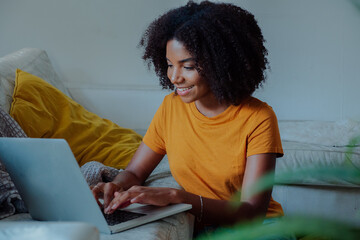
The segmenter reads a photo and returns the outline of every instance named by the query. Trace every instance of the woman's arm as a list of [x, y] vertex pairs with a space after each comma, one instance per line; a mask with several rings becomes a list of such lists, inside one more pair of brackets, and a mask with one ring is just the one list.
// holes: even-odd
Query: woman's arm
[[[240, 198], [241, 205], [235, 209], [229, 201], [203, 198], [202, 222], [212, 224], [230, 224], [230, 225], [243, 220], [248, 220], [257, 217], [261, 217], [265, 216], [271, 196], [271, 190], [266, 191], [254, 196], [249, 196], [249, 193], [254, 183], [267, 173], [274, 170], [275, 164], [276, 154], [259, 154], [248, 157], [241, 191], [241, 200]], [[182, 201], [180, 202], [193, 203], [193, 213], [197, 216], [201, 216], [201, 204], [199, 196], [185, 192], [180, 193]]]
[[125, 170], [119, 173], [112, 182], [105, 183], [103, 182], [98, 183], [95, 187], [92, 188], [92, 192], [97, 201], [99, 205], [101, 205], [98, 199], [103, 197], [104, 203], [103, 207], [106, 209], [111, 201], [113, 200], [115, 192], [119, 192], [127, 190], [131, 187], [137, 185], [142, 185], [143, 183], [162, 159], [164, 155], [158, 154], [152, 150], [142, 142]]
[[123, 192], [115, 193], [115, 197], [109, 206], [106, 212], [110, 213], [127, 203], [137, 203], [150, 204], [162, 206], [174, 203], [185, 203], [192, 204], [193, 208], [189, 211], [199, 218], [201, 215], [203, 223], [216, 224], [233, 224], [238, 221], [251, 219], [258, 216], [265, 216], [271, 195], [271, 190], [262, 193], [255, 196], [249, 196], [251, 186], [260, 178], [270, 171], [274, 170], [275, 164], [276, 154], [259, 154], [248, 157], [243, 181], [241, 199], [241, 205], [235, 208], [231, 205], [230, 201], [202, 198], [202, 205], [201, 203], [200, 196], [181, 190], [169, 188], [156, 188], [140, 186], [134, 186]]

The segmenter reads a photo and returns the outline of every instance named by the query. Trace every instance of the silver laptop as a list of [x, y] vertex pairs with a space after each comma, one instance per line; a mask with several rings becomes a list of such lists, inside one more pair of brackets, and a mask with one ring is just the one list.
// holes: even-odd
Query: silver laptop
[[[61, 139], [10, 138], [0, 138], [0, 159], [5, 166], [30, 212], [32, 218], [36, 220], [55, 221], [77, 221], [86, 222], [96, 226], [100, 232], [109, 234], [118, 232], [169, 216], [184, 211], [191, 209], [191, 205], [187, 204], [176, 204], [163, 207], [158, 207], [147, 205], [133, 204], [110, 215], [104, 215], [93, 196], [82, 174], [75, 158], [69, 146], [65, 140]], [[109, 224], [106, 219], [111, 222]]]

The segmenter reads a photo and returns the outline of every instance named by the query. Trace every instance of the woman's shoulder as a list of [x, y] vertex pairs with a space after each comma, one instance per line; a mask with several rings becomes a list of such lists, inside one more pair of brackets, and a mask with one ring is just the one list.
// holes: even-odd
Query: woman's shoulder
[[243, 113], [244, 111], [250, 115], [259, 117], [259, 115], [265, 117], [271, 116], [275, 116], [275, 114], [272, 107], [265, 102], [260, 100], [257, 98], [251, 96], [244, 100], [242, 104], [239, 105], [239, 107]]
[[259, 99], [252, 96], [251, 96], [247, 98], [239, 105], [242, 107], [243, 107], [255, 110], [258, 109], [272, 109], [272, 107], [265, 102]]

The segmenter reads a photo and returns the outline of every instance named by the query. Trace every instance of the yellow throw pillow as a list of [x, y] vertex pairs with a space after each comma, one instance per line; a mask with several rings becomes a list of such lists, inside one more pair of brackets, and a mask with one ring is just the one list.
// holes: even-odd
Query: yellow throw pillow
[[80, 166], [90, 161], [97, 161], [109, 166], [119, 169], [125, 168], [133, 156], [141, 141], [142, 137], [132, 130], [120, 127], [109, 120], [101, 118], [97, 115], [88, 111], [84, 108], [51, 85], [40, 78], [23, 71], [17, 69], [16, 74], [15, 86], [10, 114], [19, 124], [29, 137], [38, 138], [62, 138], [67, 140]]

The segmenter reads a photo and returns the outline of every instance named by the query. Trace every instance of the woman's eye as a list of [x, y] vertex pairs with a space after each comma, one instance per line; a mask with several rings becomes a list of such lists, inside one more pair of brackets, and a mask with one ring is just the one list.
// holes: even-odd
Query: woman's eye
[[174, 66], [169, 64], [168, 63], [168, 68], [172, 68]]
[[194, 67], [183, 67], [187, 70], [194, 70], [196, 68]]

